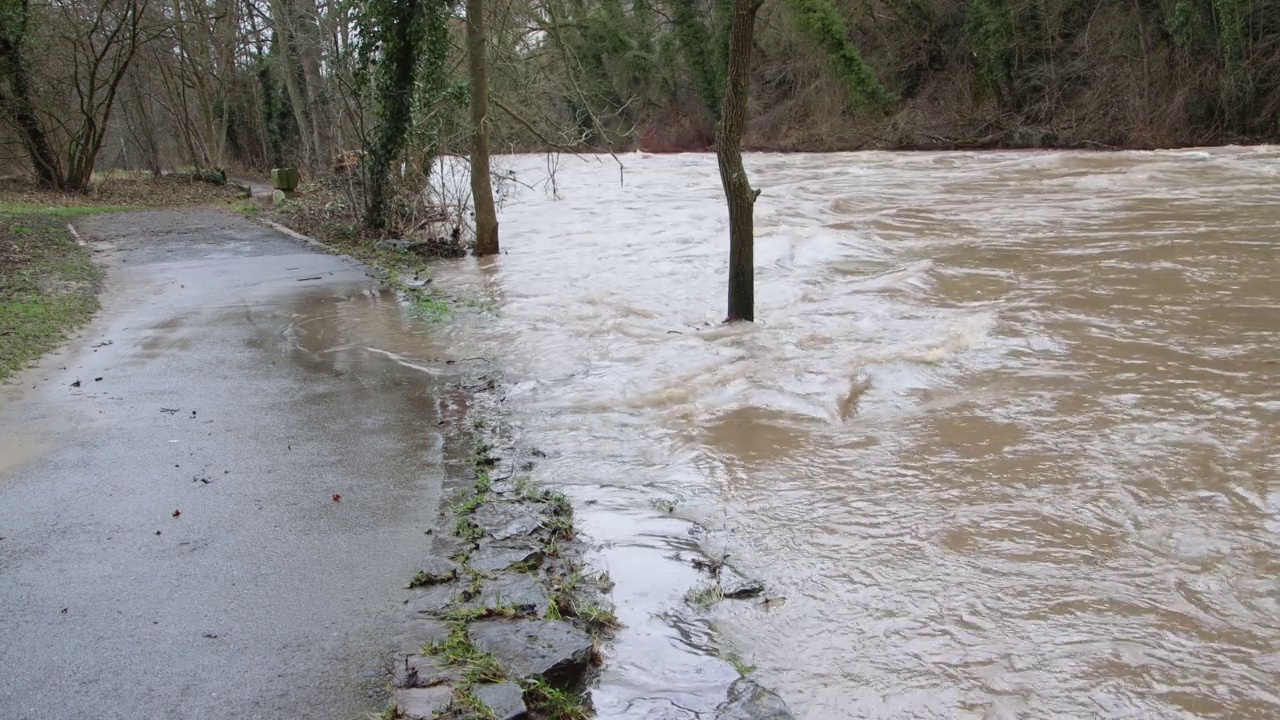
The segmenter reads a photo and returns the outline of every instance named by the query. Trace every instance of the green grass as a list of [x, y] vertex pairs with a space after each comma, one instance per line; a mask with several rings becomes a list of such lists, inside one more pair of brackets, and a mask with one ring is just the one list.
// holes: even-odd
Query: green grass
[[262, 207], [251, 199], [236, 199], [228, 202], [228, 206], [231, 211], [247, 218], [254, 218], [262, 211]]
[[719, 654], [720, 658], [732, 665], [739, 675], [744, 677], [755, 671], [756, 666], [748, 664], [744, 661], [736, 654], [728, 651], [721, 651]]
[[453, 317], [454, 313], [453, 307], [447, 302], [444, 296], [434, 293], [418, 291], [413, 301], [410, 312], [414, 317], [428, 323], [444, 323]]
[[17, 202], [0, 201], [0, 215], [26, 215], [50, 218], [72, 218], [106, 212], [133, 211], [145, 209], [141, 206], [62, 206]]
[[621, 626], [615, 613], [611, 610], [592, 604], [586, 604], [577, 608], [577, 616], [587, 624], [590, 629], [597, 632], [608, 629], [615, 629]]
[[524, 682], [525, 696], [533, 717], [544, 718], [551, 720], [587, 720], [591, 715], [590, 709], [583, 697], [558, 689], [539, 679], [531, 679]]
[[424, 646], [424, 652], [438, 657], [445, 663], [462, 669], [464, 678], [468, 683], [487, 682], [499, 682], [505, 679], [505, 673], [497, 661], [493, 656], [478, 649], [468, 638], [465, 623], [460, 621], [453, 628], [448, 636], [442, 641]]
[[5, 203], [0, 205], [0, 380], [6, 379], [61, 342], [69, 332], [84, 324], [98, 307], [97, 294], [101, 280], [101, 271], [92, 262], [88, 251], [73, 239], [66, 227], [66, 219], [104, 210], [99, 208], [58, 207]]
[[[455, 688], [452, 701], [454, 709], [462, 711], [462, 716], [468, 720], [498, 720], [492, 710], [482, 703], [470, 688]], [[447, 715], [443, 717], [454, 717], [454, 715]]]
[[710, 607], [723, 599], [723, 594], [718, 585], [703, 585], [691, 589], [686, 595], [686, 600], [691, 604], [699, 608], [705, 609]]

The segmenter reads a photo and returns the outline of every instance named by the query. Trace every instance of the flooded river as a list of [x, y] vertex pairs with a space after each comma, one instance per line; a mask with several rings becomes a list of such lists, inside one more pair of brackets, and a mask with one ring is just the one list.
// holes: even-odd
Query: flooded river
[[[711, 710], [736, 672], [723, 658], [736, 654], [802, 718], [1033, 717], [1278, 717], [1280, 700], [1280, 148], [1134, 153], [1017, 153], [752, 155], [746, 164], [757, 187], [757, 324], [723, 326], [728, 224], [712, 155], [636, 156], [561, 160], [553, 192], [542, 157], [509, 160], [519, 181], [501, 208], [504, 256], [446, 265], [434, 282], [493, 308], [450, 327], [450, 353], [499, 357], [511, 386], [505, 403], [522, 442], [548, 452], [539, 476], [577, 498], [600, 565], [611, 570], [624, 627], [595, 699], [601, 717], [686, 718]], [[688, 564], [699, 546], [767, 582], [769, 602], [728, 600], [701, 611], [683, 598], [704, 577]]]

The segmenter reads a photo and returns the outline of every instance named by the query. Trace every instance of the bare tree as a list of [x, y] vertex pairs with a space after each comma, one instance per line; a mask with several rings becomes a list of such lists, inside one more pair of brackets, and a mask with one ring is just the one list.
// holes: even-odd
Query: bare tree
[[488, 121], [488, 87], [483, 0], [467, 0], [467, 47], [470, 81], [471, 151], [471, 183], [475, 215], [476, 240], [475, 254], [479, 256], [499, 253], [498, 225], [490, 176]]
[[[34, 170], [43, 185], [54, 189], [83, 190], [89, 187], [96, 159], [105, 141], [120, 85], [140, 47], [156, 37], [156, 28], [144, 26], [149, 0], [69, 0], [35, 9], [25, 0], [4, 0], [5, 31], [0, 34], [0, 74], [8, 83], [8, 91], [0, 94], [0, 106], [6, 119], [21, 132]], [[59, 53], [41, 53], [37, 68], [30, 51], [37, 42], [47, 42], [61, 49]], [[38, 92], [32, 81], [38, 71], [43, 87]], [[61, 143], [64, 152], [54, 150]]]
[[730, 219], [730, 260], [728, 291], [728, 320], [754, 321], [753, 215], [754, 203], [760, 191], [751, 189], [743, 163], [740, 149], [747, 116], [750, 65], [755, 19], [762, 0], [733, 0], [726, 88], [720, 120], [717, 127], [716, 151], [720, 176], [727, 201]]

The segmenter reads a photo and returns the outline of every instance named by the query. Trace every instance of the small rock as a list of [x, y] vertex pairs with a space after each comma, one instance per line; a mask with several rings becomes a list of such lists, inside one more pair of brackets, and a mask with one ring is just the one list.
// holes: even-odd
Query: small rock
[[482, 651], [491, 653], [510, 676], [520, 679], [541, 675], [547, 682], [560, 687], [573, 685], [580, 682], [591, 661], [593, 646], [590, 635], [563, 620], [516, 620], [510, 621], [493, 620], [473, 623], [468, 628], [469, 639]]
[[758, 595], [764, 591], [764, 583], [744, 576], [729, 565], [725, 564], [720, 567], [719, 574], [720, 587], [725, 598], [740, 599], [753, 597]]
[[418, 573], [414, 576], [413, 581], [414, 586], [435, 585], [452, 581], [458, 577], [458, 565], [452, 561], [439, 557], [432, 556], [424, 560]]
[[527, 709], [523, 699], [523, 692], [518, 684], [510, 682], [474, 686], [472, 691], [476, 698], [489, 709], [498, 720], [515, 720], [525, 717]]
[[730, 686], [727, 701], [716, 708], [715, 720], [795, 720], [785, 703], [780, 697], [747, 678], [740, 678]]
[[447, 711], [451, 704], [453, 691], [451, 687], [441, 685], [436, 687], [401, 689], [395, 693], [396, 704], [403, 716], [409, 720], [430, 720]]
[[550, 601], [548, 591], [534, 576], [523, 573], [502, 574], [494, 580], [485, 581], [479, 597], [472, 605], [493, 611], [508, 607], [513, 608], [517, 614], [538, 617], [544, 616], [549, 606]]
[[475, 569], [484, 572], [494, 572], [504, 570], [517, 563], [527, 563], [531, 565], [537, 565], [543, 557], [540, 550], [530, 544], [525, 543], [523, 547], [507, 547], [483, 545], [469, 558], [469, 565]]

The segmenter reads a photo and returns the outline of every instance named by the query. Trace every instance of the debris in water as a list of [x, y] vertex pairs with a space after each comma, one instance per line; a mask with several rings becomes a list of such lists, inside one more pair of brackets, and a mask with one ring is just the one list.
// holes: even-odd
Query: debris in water
[[214, 639], [218, 638], [218, 634], [211, 633], [205, 632], [207, 633], [203, 633], [202, 637], [208, 639]]
[[172, 513], [172, 517], [178, 517], [181, 515], [181, 511], [179, 509], [175, 509]]
[[297, 281], [301, 282], [302, 281], [318, 280], [322, 279], [322, 276], [315, 276], [311, 277], [298, 278]]
[[334, 494], [332, 497], [332, 501], [336, 503], [341, 501], [342, 497], [340, 494]]
[[98, 343], [92, 346], [94, 348], [105, 347], [113, 344], [113, 341], [107, 340]]
[[60, 614], [68, 614], [69, 609], [64, 607], [60, 612], [62, 613]]
[[103, 380], [103, 377], [95, 377], [94, 380], [95, 382], [99, 382]]
[[75, 380], [70, 386], [74, 388], [78, 388], [82, 385], [80, 380]]
[[691, 560], [691, 566], [695, 569], [713, 574], [717, 574], [723, 564], [723, 560], [719, 560], [705, 559], [696, 557]]
[[169, 408], [165, 408], [163, 407], [159, 409], [162, 413], [175, 414], [179, 411], [179, 409]]

